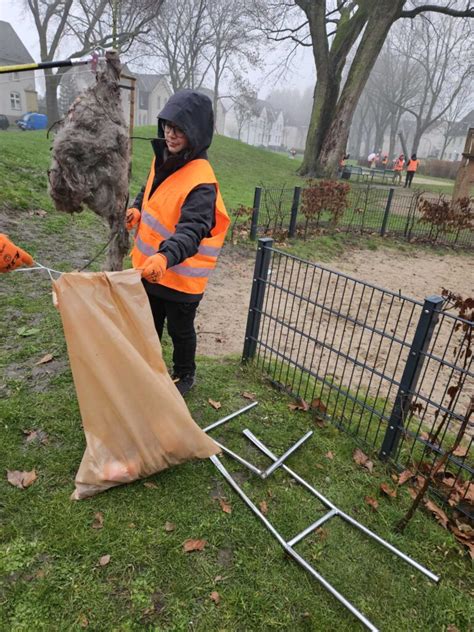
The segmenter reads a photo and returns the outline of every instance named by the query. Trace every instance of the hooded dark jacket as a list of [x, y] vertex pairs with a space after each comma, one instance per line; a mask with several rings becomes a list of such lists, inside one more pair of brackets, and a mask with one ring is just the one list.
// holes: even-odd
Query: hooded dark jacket
[[[155, 170], [153, 183], [150, 194], [169, 176], [190, 161], [197, 158], [207, 159], [207, 148], [211, 145], [214, 128], [214, 120], [211, 101], [206, 95], [190, 90], [183, 90], [173, 94], [159, 114], [158, 123], [158, 138], [151, 141], [155, 156]], [[159, 252], [167, 257], [168, 267], [176, 265], [197, 253], [200, 243], [211, 231], [215, 223], [215, 205], [217, 195], [215, 185], [203, 183], [191, 191], [186, 198], [181, 208], [181, 215], [174, 234], [160, 244]], [[163, 125], [166, 120], [179, 127], [187, 136], [189, 143], [188, 147], [178, 154], [170, 154], [166, 148]], [[144, 285], [147, 292], [165, 299], [180, 302], [197, 302], [202, 298], [202, 294], [193, 295], [177, 291], [158, 284], [151, 284], [144, 280]], [[135, 199], [133, 206], [141, 211], [145, 185]]]

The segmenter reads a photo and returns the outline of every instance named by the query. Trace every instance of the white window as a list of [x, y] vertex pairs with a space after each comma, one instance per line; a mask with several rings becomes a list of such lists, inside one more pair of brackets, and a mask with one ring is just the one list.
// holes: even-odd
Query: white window
[[20, 93], [18, 92], [11, 92], [10, 95], [10, 101], [11, 109], [16, 110], [21, 110], [21, 100]]
[[20, 79], [20, 77], [19, 72], [13, 72], [12, 75], [12, 80], [17, 81], [21, 80]]

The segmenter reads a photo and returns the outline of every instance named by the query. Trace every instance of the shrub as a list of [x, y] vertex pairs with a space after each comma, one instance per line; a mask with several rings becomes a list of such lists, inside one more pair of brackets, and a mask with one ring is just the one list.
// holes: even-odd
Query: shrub
[[319, 226], [322, 213], [327, 211], [330, 215], [330, 222], [333, 228], [337, 226], [344, 212], [348, 205], [347, 196], [350, 190], [349, 184], [334, 180], [326, 180], [316, 181], [311, 179], [307, 181], [307, 186], [302, 193], [302, 201], [301, 212], [306, 217], [305, 235], [307, 231], [310, 220], [316, 228]]
[[453, 161], [430, 159], [432, 160], [421, 160], [418, 170], [421, 174], [429, 176], [446, 178], [455, 180], [458, 171], [461, 165], [461, 161]]

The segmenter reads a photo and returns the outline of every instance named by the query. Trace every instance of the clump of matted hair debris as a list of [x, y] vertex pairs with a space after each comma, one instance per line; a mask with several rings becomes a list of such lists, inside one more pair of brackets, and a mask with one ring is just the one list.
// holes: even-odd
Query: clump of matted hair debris
[[54, 140], [52, 150], [52, 163], [49, 172], [50, 193], [57, 209], [68, 213], [81, 212], [84, 204], [106, 220], [110, 227], [111, 239], [106, 267], [110, 270], [121, 269], [123, 257], [128, 249], [128, 237], [124, 224], [128, 195], [129, 173], [129, 137], [122, 109], [119, 81], [122, 66], [116, 51], [107, 51], [105, 67], [97, 72], [95, 85], [89, 88], [73, 102]]

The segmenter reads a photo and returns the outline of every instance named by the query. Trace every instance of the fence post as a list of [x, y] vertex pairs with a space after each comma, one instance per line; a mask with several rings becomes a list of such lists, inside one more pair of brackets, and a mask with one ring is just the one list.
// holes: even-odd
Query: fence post
[[255, 240], [257, 236], [258, 222], [259, 213], [261, 197], [262, 189], [261, 187], [256, 187], [254, 194], [253, 209], [251, 222], [250, 237], [251, 240]]
[[438, 318], [438, 311], [445, 301], [442, 297], [436, 295], [426, 297], [401, 379], [400, 384], [391, 413], [379, 456], [383, 460], [387, 460], [397, 449], [399, 440], [404, 427], [404, 422], [410, 411], [410, 407], [424, 361], [424, 356], [431, 340]]
[[261, 314], [263, 307], [264, 298], [271, 257], [271, 250], [273, 243], [273, 238], [260, 238], [258, 242], [250, 301], [242, 359], [243, 362], [250, 360], [254, 357], [256, 349], [260, 326]]
[[382, 237], [385, 236], [391, 206], [394, 193], [394, 188], [390, 188], [384, 213], [380, 234]]
[[293, 200], [292, 202], [291, 213], [288, 236], [291, 238], [295, 236], [296, 226], [297, 217], [299, 206], [301, 191], [301, 187], [296, 186], [294, 189]]

